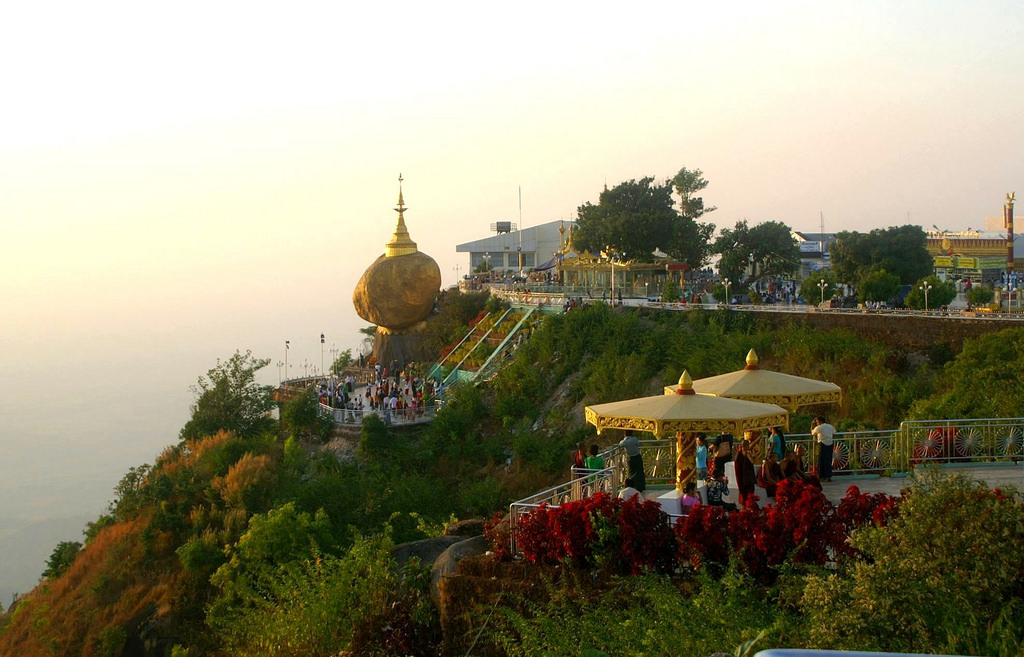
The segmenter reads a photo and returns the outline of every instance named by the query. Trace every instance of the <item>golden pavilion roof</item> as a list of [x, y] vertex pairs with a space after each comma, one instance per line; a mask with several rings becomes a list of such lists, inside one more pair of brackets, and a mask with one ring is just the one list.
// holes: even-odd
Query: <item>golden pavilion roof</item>
[[[802, 406], [840, 402], [842, 395], [840, 387], [833, 383], [767, 370], [760, 369], [758, 356], [752, 348], [748, 353], [744, 369], [725, 374], [696, 380], [691, 385], [696, 392], [735, 399], [775, 404], [787, 409], [791, 412]], [[665, 396], [676, 393], [678, 386], [665, 386]]]
[[779, 405], [734, 399], [695, 392], [689, 372], [683, 371], [678, 387], [672, 395], [659, 395], [589, 406], [585, 408], [586, 421], [596, 427], [598, 433], [609, 428], [648, 432], [661, 437], [679, 432], [730, 433], [738, 436], [744, 432], [778, 426], [788, 426], [788, 412]]

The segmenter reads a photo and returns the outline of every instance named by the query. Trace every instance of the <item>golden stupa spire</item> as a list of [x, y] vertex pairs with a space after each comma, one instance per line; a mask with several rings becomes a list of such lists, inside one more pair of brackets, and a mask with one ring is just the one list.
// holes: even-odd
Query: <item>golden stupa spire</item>
[[390, 257], [409, 254], [417, 252], [417, 244], [411, 240], [405, 224], [404, 217], [405, 208], [401, 184], [403, 179], [400, 173], [399, 178], [399, 192], [398, 207], [395, 209], [398, 214], [398, 223], [390, 241], [386, 245], [385, 257]]

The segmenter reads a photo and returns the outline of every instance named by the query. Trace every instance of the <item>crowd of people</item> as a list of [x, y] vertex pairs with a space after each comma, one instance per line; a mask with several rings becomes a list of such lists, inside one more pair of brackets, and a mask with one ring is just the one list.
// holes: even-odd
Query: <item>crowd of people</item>
[[[420, 377], [413, 365], [403, 368], [377, 364], [366, 375], [363, 381], [358, 381], [355, 375], [350, 374], [340, 378], [321, 381], [317, 386], [319, 400], [321, 404], [332, 409], [341, 410], [341, 421], [348, 423], [360, 423], [365, 412], [369, 411], [381, 416], [386, 423], [403, 420], [410, 421], [421, 417], [429, 400], [444, 393], [444, 388], [440, 381], [430, 377]], [[360, 391], [355, 390], [361, 383], [364, 388]]]
[[[695, 504], [704, 503], [734, 510], [748, 503], [752, 496], [774, 501], [778, 485], [785, 480], [804, 482], [821, 489], [821, 481], [830, 482], [832, 474], [832, 452], [835, 428], [819, 415], [812, 422], [812, 436], [818, 444], [819, 457], [817, 467], [817, 475], [809, 473], [804, 466], [805, 449], [798, 444], [793, 450], [787, 446], [785, 435], [780, 427], [773, 427], [770, 432], [763, 459], [758, 467], [754, 461], [759, 445], [759, 434], [752, 434], [745, 438], [734, 448], [735, 436], [723, 432], [710, 441], [703, 433], [696, 436], [695, 460], [696, 479], [704, 482], [704, 500], [698, 491], [696, 481], [687, 482], [680, 500], [681, 510], [685, 516]], [[733, 461], [738, 504], [724, 500], [730, 495], [729, 481], [725, 473], [725, 465]], [[763, 491], [763, 496], [757, 493], [758, 487]]]
[[[820, 490], [823, 482], [830, 482], [832, 475], [833, 447], [836, 430], [822, 415], [812, 421], [811, 434], [818, 447], [818, 461], [816, 469], [808, 472], [804, 465], [805, 449], [801, 444], [791, 448], [781, 427], [772, 427], [762, 448], [760, 431], [749, 432], [741, 441], [726, 431], [709, 440], [703, 432], [695, 435], [695, 479], [686, 483], [680, 501], [680, 510], [684, 516], [697, 504], [720, 506], [728, 511], [735, 510], [757, 499], [774, 500], [779, 484], [786, 480], [806, 482]], [[630, 433], [619, 443], [624, 449], [629, 463], [625, 489], [630, 495], [644, 491], [646, 484], [640, 442]], [[573, 458], [574, 477], [604, 469], [606, 465], [597, 444], [578, 443]], [[733, 462], [738, 504], [728, 501], [730, 481], [726, 475], [726, 465]], [[698, 482], [703, 482], [703, 494], [698, 489]]]

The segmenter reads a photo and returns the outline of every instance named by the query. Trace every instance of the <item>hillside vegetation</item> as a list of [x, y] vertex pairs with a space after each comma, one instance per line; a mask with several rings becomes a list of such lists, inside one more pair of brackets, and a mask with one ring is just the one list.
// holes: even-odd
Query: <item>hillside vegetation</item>
[[[0, 617], [0, 655], [42, 655], [332, 655], [347, 649], [359, 654], [439, 654], [444, 645], [436, 610], [428, 597], [425, 570], [414, 563], [399, 571], [390, 555], [393, 545], [436, 535], [452, 520], [488, 516], [513, 501], [564, 479], [573, 445], [594, 433], [583, 425], [582, 405], [658, 393], [686, 368], [695, 379], [740, 368], [749, 349], [756, 349], [763, 367], [833, 381], [845, 390], [841, 409], [828, 409], [843, 426], [891, 427], [914, 412], [953, 408], [976, 416], [1020, 406], [1024, 335], [1012, 331], [980, 349], [970, 346], [948, 364], [934, 360], [949, 350], [923, 355], [902, 353], [845, 332], [764, 328], [750, 316], [726, 311], [679, 313], [615, 310], [600, 304], [545, 319], [486, 386], [453, 388], [435, 422], [417, 430], [395, 431], [368, 417], [355, 460], [340, 460], [298, 426], [268, 421], [263, 412], [269, 391], [255, 384], [254, 373], [267, 362], [240, 353], [211, 370], [198, 387], [194, 414], [180, 437], [150, 464], [133, 468], [118, 485], [109, 512], [87, 526], [84, 541], [57, 545], [42, 583]], [[631, 623], [695, 587], [668, 578], [649, 584], [628, 583], [616, 602], [599, 596], [586, 604], [557, 597], [543, 613], [585, 624], [620, 602]], [[441, 348], [456, 340], [487, 299], [448, 294], [431, 337]], [[847, 606], [862, 589], [844, 589], [821, 576], [821, 617], [834, 605]], [[954, 404], [960, 386], [998, 392], [998, 402], [973, 393], [968, 410]], [[512, 606], [492, 628], [527, 628], [534, 615], [517, 616]], [[483, 637], [488, 649], [528, 655], [495, 635]], [[995, 347], [1008, 368], [998, 367], [988, 350]], [[806, 418], [796, 417], [792, 430], [806, 429]], [[282, 408], [282, 418], [298, 418], [302, 414]], [[843, 644], [838, 628], [829, 644]], [[686, 604], [709, 604], [699, 595]]]

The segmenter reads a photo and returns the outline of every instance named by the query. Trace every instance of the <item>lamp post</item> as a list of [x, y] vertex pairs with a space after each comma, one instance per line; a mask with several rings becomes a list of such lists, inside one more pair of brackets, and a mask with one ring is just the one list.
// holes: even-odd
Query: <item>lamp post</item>
[[282, 367], [284, 366], [284, 362], [282, 361], [277, 361], [276, 365], [278, 369], [279, 373], [279, 387], [283, 381], [282, 376]]
[[[337, 346], [332, 343], [332, 348], [330, 351], [332, 354], [332, 372], [335, 368], [335, 364], [337, 363], [338, 355], [341, 351], [335, 347]], [[336, 374], [338, 372], [333, 372]]]
[[322, 373], [326, 371], [324, 365], [325, 340], [325, 336], [322, 332], [320, 336], [321, 350], [321, 365], [320, 372]]
[[826, 287], [828, 287], [824, 279], [821, 279], [817, 285], [821, 292], [821, 306], [824, 302], [824, 296]]
[[453, 268], [456, 273], [456, 285], [458, 288], [461, 279], [460, 278], [459, 274], [460, 270], [460, 265], [456, 264], [454, 268]]
[[924, 281], [924, 284], [918, 288], [923, 291], [924, 295], [925, 303], [925, 312], [928, 313], [928, 293], [933, 287], [928, 283]]
[[729, 288], [732, 283], [729, 278], [723, 278], [722, 282], [725, 288], [725, 299], [724, 301], [728, 306], [729, 302]]
[[649, 300], [649, 296], [648, 291], [649, 281], [645, 280], [644, 284], [645, 286], [645, 300]]
[[290, 341], [286, 340], [285, 343], [285, 356], [284, 360], [285, 368], [285, 376], [288, 376], [289, 370], [288, 359], [288, 355], [290, 347]]

